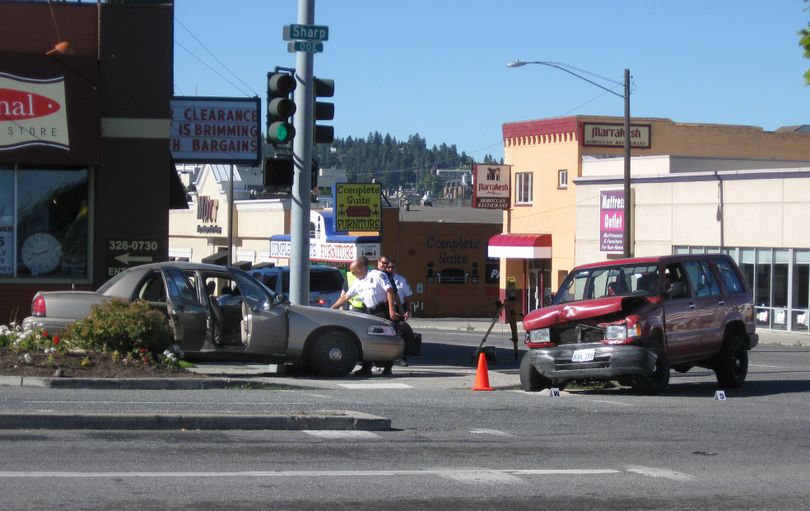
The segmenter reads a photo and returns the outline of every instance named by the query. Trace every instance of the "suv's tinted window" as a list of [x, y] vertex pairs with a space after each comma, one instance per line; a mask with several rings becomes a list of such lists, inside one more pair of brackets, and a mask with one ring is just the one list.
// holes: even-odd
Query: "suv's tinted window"
[[713, 296], [719, 293], [719, 288], [714, 276], [707, 264], [699, 261], [686, 261], [684, 265], [696, 297]]
[[735, 294], [744, 292], [745, 288], [738, 276], [727, 260], [720, 259], [713, 261], [718, 269], [726, 291], [730, 294]]
[[342, 290], [343, 284], [343, 278], [339, 270], [330, 271], [310, 271], [310, 290], [318, 292], [333, 292]]

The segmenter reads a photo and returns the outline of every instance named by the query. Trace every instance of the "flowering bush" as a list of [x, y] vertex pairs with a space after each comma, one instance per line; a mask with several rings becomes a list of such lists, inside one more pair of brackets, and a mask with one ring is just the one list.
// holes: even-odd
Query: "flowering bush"
[[41, 328], [32, 326], [23, 327], [15, 323], [8, 325], [0, 325], [0, 348], [5, 348], [15, 352], [34, 351], [48, 353], [53, 353], [64, 351], [65, 347], [60, 336], [58, 335], [51, 336], [48, 332]]
[[123, 300], [112, 300], [100, 305], [93, 306], [90, 314], [85, 318], [68, 326], [64, 332], [61, 341], [87, 350], [98, 351], [116, 351], [122, 353], [144, 353], [157, 354], [166, 351], [173, 342], [173, 333], [165, 316], [160, 312], [152, 308], [147, 301], [142, 300], [131, 302]]

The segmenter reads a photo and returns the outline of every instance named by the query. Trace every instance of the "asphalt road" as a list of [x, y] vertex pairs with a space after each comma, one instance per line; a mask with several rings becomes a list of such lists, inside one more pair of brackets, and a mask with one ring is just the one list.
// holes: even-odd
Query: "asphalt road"
[[670, 389], [661, 396], [639, 396], [626, 389], [566, 390], [560, 398], [517, 390], [516, 367], [507, 338], [493, 338], [499, 361], [488, 372], [498, 391], [470, 392], [474, 371], [469, 358], [481, 334], [430, 332], [424, 355], [405, 368], [395, 368], [394, 378], [315, 379], [299, 374], [274, 379], [295, 387], [288, 390], [129, 391], [4, 388], [0, 398], [2, 411], [73, 411], [144, 412], [211, 411], [233, 413], [352, 410], [391, 418], [394, 431], [161, 431], [0, 431], [0, 491], [5, 509], [255, 509], [527, 509], [805, 509], [809, 498], [810, 441], [805, 437], [810, 418], [806, 394], [810, 388], [810, 348], [763, 346], [752, 352], [749, 380], [741, 390], [726, 389], [727, 401], [714, 400], [717, 383], [710, 371], [673, 372]]

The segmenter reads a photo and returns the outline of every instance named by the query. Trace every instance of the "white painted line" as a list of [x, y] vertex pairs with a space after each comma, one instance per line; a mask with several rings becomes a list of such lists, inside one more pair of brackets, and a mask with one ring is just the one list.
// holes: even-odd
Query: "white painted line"
[[476, 470], [449, 470], [444, 472], [440, 472], [438, 475], [444, 478], [465, 484], [478, 485], [500, 485], [504, 484], [514, 486], [524, 484], [524, 480], [506, 472], [500, 471]]
[[[421, 470], [355, 470], [333, 471], [254, 471], [228, 472], [110, 472], [4, 471], [0, 471], [0, 479], [23, 478], [184, 478], [200, 478], [209, 477], [214, 478], [231, 477], [282, 478], [305, 477], [367, 477], [390, 476], [453, 476], [459, 479], [471, 479], [476, 475], [486, 472], [516, 476], [517, 475], [593, 475], [620, 474], [622, 471], [611, 469], [509, 469], [491, 470], [487, 469], [477, 470], [425, 469]], [[647, 469], [660, 471], [664, 469]]]
[[380, 438], [380, 435], [369, 431], [349, 430], [301, 430], [305, 433], [311, 436], [320, 438], [331, 439], [352, 439], [356, 438], [361, 439], [369, 439]]
[[625, 469], [629, 472], [637, 473], [643, 475], [656, 478], [663, 478], [678, 481], [689, 481], [695, 478], [693, 476], [683, 473], [666, 469], [641, 466], [629, 466]]
[[412, 389], [413, 387], [409, 385], [402, 383], [357, 383], [353, 384], [339, 384], [339, 386], [349, 389]]
[[483, 434], [496, 436], [503, 437], [512, 437], [515, 436], [509, 433], [498, 430], [490, 429], [475, 429], [470, 431], [470, 433], [475, 434]]
[[609, 404], [619, 406], [632, 406], [631, 404], [614, 401], [605, 400], [593, 399], [586, 399], [586, 401], [588, 401], [598, 403]]
[[757, 364], [749, 364], [749, 367], [760, 367], [765, 368], [780, 369], [784, 369], [784, 367], [782, 366], [776, 366]]

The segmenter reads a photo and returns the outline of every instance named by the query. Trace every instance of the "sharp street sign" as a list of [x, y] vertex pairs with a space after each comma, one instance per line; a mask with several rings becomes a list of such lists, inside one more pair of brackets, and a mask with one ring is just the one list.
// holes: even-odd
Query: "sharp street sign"
[[329, 31], [328, 26], [312, 25], [292, 24], [283, 26], [283, 40], [288, 41], [294, 41], [296, 40], [318, 42], [327, 41]]

